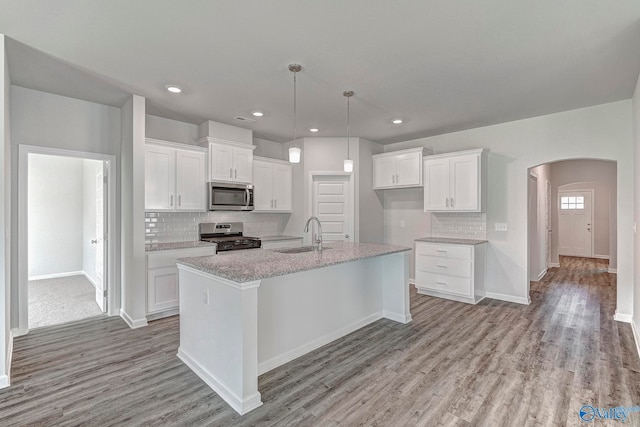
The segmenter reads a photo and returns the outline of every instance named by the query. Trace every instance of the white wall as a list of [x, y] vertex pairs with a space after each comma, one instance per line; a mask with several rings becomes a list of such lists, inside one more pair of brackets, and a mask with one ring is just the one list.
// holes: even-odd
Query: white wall
[[[631, 101], [627, 100], [592, 107], [420, 139], [385, 146], [385, 151], [421, 146], [433, 148], [435, 152], [442, 153], [482, 147], [489, 149], [488, 164], [488, 186], [487, 235], [489, 242], [487, 257], [487, 290], [494, 296], [526, 303], [528, 297], [527, 190], [529, 168], [548, 162], [576, 158], [591, 158], [617, 161], [618, 207], [618, 284], [617, 307], [619, 313], [631, 315], [632, 309], [633, 249], [632, 225], [633, 221], [633, 203], [630, 195], [633, 191], [633, 155]], [[508, 224], [508, 232], [495, 232], [495, 222], [504, 222]], [[385, 235], [392, 239], [396, 236], [395, 230], [385, 230]], [[424, 234], [420, 224], [414, 231], [416, 237]], [[388, 207], [385, 199], [385, 213]]]
[[530, 276], [530, 280], [537, 280], [542, 277], [547, 268], [546, 261], [547, 256], [546, 241], [546, 192], [546, 182], [551, 181], [550, 176], [550, 166], [546, 164], [531, 169], [531, 171], [537, 178], [537, 202], [535, 208], [537, 212], [530, 211], [527, 215], [534, 215], [537, 219], [536, 230], [535, 235], [529, 235], [529, 258], [530, 262], [529, 266]]
[[558, 263], [558, 242], [559, 234], [558, 203], [558, 194], [560, 190], [564, 191], [593, 190], [594, 195], [593, 206], [593, 219], [592, 228], [594, 245], [593, 249], [595, 257], [610, 258], [610, 268], [615, 269], [617, 265], [616, 240], [617, 217], [615, 200], [617, 191], [616, 162], [592, 160], [570, 160], [551, 163], [552, 199], [552, 229], [558, 232], [552, 233], [553, 243], [552, 262]]
[[359, 138], [357, 152], [351, 156], [357, 166], [358, 165], [356, 177], [356, 199], [355, 214], [359, 221], [359, 241], [365, 243], [384, 243], [384, 191], [373, 191], [373, 164], [372, 155], [384, 152], [382, 145], [374, 142]]
[[0, 88], [0, 163], [2, 168], [0, 175], [0, 308], [1, 312], [0, 317], [0, 388], [9, 386], [10, 354], [12, 345], [11, 330], [11, 288], [10, 284], [12, 275], [11, 228], [11, 186], [12, 180], [10, 122], [10, 80], [7, 56], [5, 48], [5, 36], [0, 33], [0, 79], [1, 83]]
[[634, 332], [636, 335], [636, 343], [640, 342], [640, 338], [637, 334], [640, 329], [640, 232], [637, 228], [640, 224], [640, 76], [636, 85], [632, 102], [633, 132], [633, 157], [635, 166], [634, 171], [634, 179], [635, 185], [632, 192], [627, 193], [627, 195], [634, 194], [634, 205], [633, 222], [635, 230], [633, 234], [634, 246], [634, 260], [633, 264], [634, 278], [633, 305], [633, 316]]
[[288, 160], [288, 150], [286, 157], [284, 156], [283, 145], [282, 143], [275, 142], [258, 138], [253, 138], [253, 145], [257, 147], [254, 151], [252, 155], [257, 156], [271, 158], [275, 159]]
[[[120, 109], [103, 105], [38, 91], [15, 86], [11, 86], [11, 114], [12, 178], [11, 182], [12, 206], [12, 246], [11, 253], [18, 254], [19, 250], [17, 238], [18, 228], [17, 204], [18, 186], [17, 170], [18, 156], [18, 145], [22, 144], [93, 153], [107, 154], [116, 156], [116, 176], [120, 176], [120, 143], [121, 137], [120, 126], [121, 120]], [[18, 256], [12, 258], [12, 284], [15, 288], [12, 293], [12, 327], [18, 327]], [[120, 221], [119, 216], [116, 222], [116, 231], [113, 235], [118, 259], [120, 255]], [[116, 192], [117, 210], [120, 203], [120, 185]], [[113, 304], [120, 305], [119, 296], [111, 300]], [[119, 260], [116, 265], [116, 275], [120, 270]], [[144, 223], [144, 216], [140, 221]]]
[[146, 115], [145, 120], [145, 137], [150, 138], [192, 145], [196, 144], [198, 136], [198, 126], [193, 124], [150, 115]]
[[100, 161], [82, 159], [83, 169], [83, 175], [82, 179], [83, 185], [83, 234], [82, 239], [83, 261], [83, 270], [91, 282], [95, 285], [96, 277], [96, 246], [90, 242], [96, 238], [96, 186], [96, 175], [103, 170], [103, 163]]
[[121, 178], [122, 198], [120, 214], [122, 223], [121, 230], [121, 279], [122, 301], [121, 315], [131, 328], [146, 326], [146, 260], [144, 243], [145, 235], [144, 186], [145, 105], [145, 99], [134, 94], [122, 108], [122, 167]]
[[30, 154], [28, 162], [28, 273], [30, 280], [42, 276], [79, 272], [83, 270], [83, 182], [83, 163], [82, 159], [46, 155]]

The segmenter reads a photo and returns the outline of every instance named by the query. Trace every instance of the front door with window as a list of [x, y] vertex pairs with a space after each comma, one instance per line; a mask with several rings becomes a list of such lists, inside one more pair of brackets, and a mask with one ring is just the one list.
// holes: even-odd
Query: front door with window
[[592, 257], [592, 193], [588, 191], [561, 192], [559, 194], [559, 255], [571, 256], [588, 257]]

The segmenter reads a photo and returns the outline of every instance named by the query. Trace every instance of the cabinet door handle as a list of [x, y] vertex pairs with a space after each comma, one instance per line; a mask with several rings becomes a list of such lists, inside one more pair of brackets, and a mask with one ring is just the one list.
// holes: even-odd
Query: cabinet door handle
[[436, 252], [441, 253], [445, 253], [448, 251], [446, 250], [440, 249], [436, 249]]
[[275, 207], [274, 206], [274, 201], [275, 200], [271, 199], [271, 208]]
[[399, 183], [399, 174], [396, 174], [396, 183]]
[[230, 179], [234, 178], [233, 177], [233, 170], [234, 169], [230, 168]]
[[237, 169], [235, 169], [234, 172], [234, 178], [237, 178]]
[[178, 206], [181, 206], [181, 195], [178, 195]]
[[454, 198], [449, 199], [451, 200], [451, 208], [455, 207], [454, 206]]
[[449, 268], [445, 265], [436, 265], [436, 267], [443, 268]]
[[446, 206], [448, 209], [449, 205], [449, 197], [446, 197]]
[[392, 174], [392, 183], [395, 183], [395, 174]]
[[172, 194], [170, 197], [170, 206], [173, 206], [173, 200], [174, 196]]
[[277, 199], [274, 199], [274, 207], [277, 208]]
[[436, 281], [436, 284], [443, 285], [447, 286], [446, 285], [448, 284], [446, 282], [438, 281]]

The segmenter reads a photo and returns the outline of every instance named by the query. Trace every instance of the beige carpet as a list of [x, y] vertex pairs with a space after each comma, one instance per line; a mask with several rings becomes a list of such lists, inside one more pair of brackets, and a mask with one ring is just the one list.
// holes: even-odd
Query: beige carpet
[[64, 323], [96, 316], [103, 314], [95, 301], [95, 287], [82, 275], [58, 278], [29, 281], [28, 286], [29, 308], [28, 306], [29, 329]]

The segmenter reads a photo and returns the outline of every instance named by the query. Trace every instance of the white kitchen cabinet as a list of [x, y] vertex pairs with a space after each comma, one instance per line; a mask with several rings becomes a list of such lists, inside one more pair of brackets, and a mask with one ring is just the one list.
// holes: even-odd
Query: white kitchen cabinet
[[416, 241], [415, 278], [415, 284], [418, 293], [438, 297], [450, 299], [457, 301], [475, 304], [485, 297], [484, 277], [485, 273], [486, 243], [466, 245], [424, 242]]
[[145, 147], [145, 210], [150, 211], [206, 211], [206, 151], [198, 147], [188, 147], [183, 144], [177, 144], [164, 141], [147, 139]]
[[428, 156], [424, 158], [424, 211], [432, 211], [484, 212], [486, 204], [486, 150], [481, 149]]
[[206, 146], [209, 151], [209, 181], [237, 182], [248, 183], [253, 183], [253, 150], [257, 147], [230, 141], [218, 140], [214, 138], [208, 137], [200, 140], [200, 144]]
[[302, 246], [303, 239], [301, 238], [294, 238], [285, 240], [281, 240], [265, 241], [263, 239], [261, 246], [263, 250], [277, 249], [282, 248], [297, 247]]
[[259, 157], [255, 157], [253, 162], [254, 190], [254, 212], [292, 212], [292, 166], [286, 161], [265, 158]]
[[147, 316], [154, 318], [177, 314], [179, 303], [178, 272], [176, 264], [178, 258], [215, 255], [215, 245], [204, 247], [147, 252]]
[[415, 148], [373, 155], [373, 189], [385, 189], [398, 188], [419, 187], [423, 185], [423, 175], [422, 171], [423, 165], [423, 156], [427, 151], [424, 147]]

